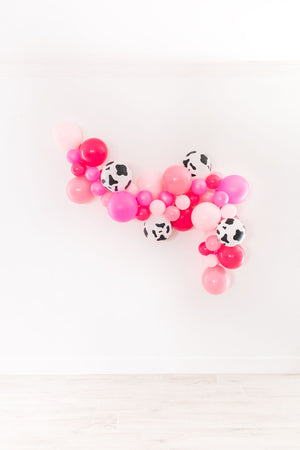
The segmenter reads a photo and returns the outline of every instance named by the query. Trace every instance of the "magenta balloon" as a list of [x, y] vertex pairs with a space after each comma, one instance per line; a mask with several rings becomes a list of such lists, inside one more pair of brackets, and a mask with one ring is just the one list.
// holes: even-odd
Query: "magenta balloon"
[[230, 277], [227, 271], [222, 267], [222, 266], [218, 265], [213, 267], [207, 267], [203, 273], [202, 278], [202, 283], [205, 290], [209, 293], [214, 295], [218, 295], [223, 293], [227, 290], [230, 285]]
[[240, 203], [245, 200], [248, 195], [249, 191], [249, 186], [247, 181], [242, 177], [238, 175], [231, 175], [222, 179], [218, 187], [217, 191], [222, 191], [227, 193], [229, 197], [229, 203], [234, 204]]
[[138, 210], [138, 206], [136, 198], [130, 193], [126, 191], [118, 191], [120, 192], [113, 193], [110, 197], [108, 201], [107, 207], [109, 215], [115, 220], [119, 222], [126, 222], [132, 220], [136, 215]]

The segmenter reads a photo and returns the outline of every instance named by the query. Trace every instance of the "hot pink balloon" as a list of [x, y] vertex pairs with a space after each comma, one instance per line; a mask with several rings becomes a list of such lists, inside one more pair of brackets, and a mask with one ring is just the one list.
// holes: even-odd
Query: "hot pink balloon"
[[230, 285], [230, 277], [228, 273], [224, 268], [219, 265], [212, 267], [207, 267], [204, 271], [202, 277], [202, 283], [205, 290], [209, 293], [214, 295], [218, 295], [223, 293], [227, 290]]
[[229, 203], [234, 204], [240, 203], [244, 201], [248, 195], [249, 191], [249, 185], [245, 178], [238, 175], [230, 175], [230, 176], [223, 178], [220, 183], [218, 187], [218, 191], [222, 191], [227, 193], [229, 197]]
[[112, 194], [108, 201], [107, 208], [109, 215], [115, 220], [119, 222], [126, 222], [132, 220], [136, 216], [138, 209], [138, 204], [136, 199], [133, 195], [126, 191], [121, 191]]
[[154, 172], [147, 172], [143, 174], [142, 174], [138, 180], [137, 183], [139, 190], [141, 191], [143, 190], [150, 191], [153, 197], [153, 198], [157, 198], [162, 189], [162, 178], [160, 173]]
[[195, 228], [201, 231], [208, 231], [212, 230], [216, 228], [221, 219], [221, 215], [220, 210], [217, 206], [212, 203], [205, 202], [197, 205], [194, 209], [192, 213], [191, 219], [193, 224]]
[[72, 179], [68, 182], [66, 190], [67, 194], [71, 201], [75, 202], [76, 203], [81, 204], [89, 202], [93, 197], [93, 195], [90, 189], [91, 185], [91, 182], [87, 180], [84, 176], [80, 177], [76, 177]]
[[190, 188], [192, 183], [192, 179], [190, 171], [183, 166], [178, 165], [174, 165], [168, 168], [167, 168], [163, 175], [163, 185], [164, 189], [173, 194], [178, 195], [185, 194]]
[[62, 150], [67, 151], [73, 149], [77, 150], [82, 142], [83, 138], [82, 132], [79, 126], [73, 123], [67, 122], [63, 122], [56, 125], [53, 134], [54, 139], [56, 143]]

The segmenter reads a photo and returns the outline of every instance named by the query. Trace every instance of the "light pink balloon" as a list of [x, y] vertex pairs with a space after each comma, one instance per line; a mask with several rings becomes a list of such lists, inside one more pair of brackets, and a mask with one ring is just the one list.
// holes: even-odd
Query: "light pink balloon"
[[189, 208], [190, 206], [190, 198], [186, 195], [182, 194], [184, 195], [181, 195], [177, 196], [175, 200], [175, 204], [179, 210], [185, 210]]
[[92, 183], [89, 181], [83, 176], [81, 177], [75, 177], [68, 182], [66, 190], [67, 194], [71, 201], [81, 204], [89, 202], [93, 197], [93, 195], [90, 189]]
[[153, 198], [157, 198], [162, 189], [162, 177], [160, 173], [154, 172], [147, 172], [143, 174], [142, 174], [138, 180], [137, 183], [139, 190], [146, 190], [150, 191], [153, 197]]
[[216, 251], [221, 247], [221, 243], [218, 238], [217, 235], [210, 235], [212, 236], [208, 236], [205, 242], [207, 249], [211, 251]]
[[77, 124], [68, 122], [63, 122], [56, 125], [53, 132], [54, 141], [56, 142], [57, 146], [61, 148], [62, 150], [67, 151], [73, 149], [77, 150], [83, 140], [82, 132], [80, 128]]
[[133, 182], [131, 182], [126, 190], [126, 191], [130, 193], [136, 197], [138, 195], [139, 189], [137, 185]]
[[213, 202], [214, 192], [216, 191], [207, 189], [207, 191], [203, 194], [200, 196], [200, 203], [207, 202]]
[[221, 219], [221, 215], [220, 210], [217, 206], [212, 203], [205, 202], [197, 205], [194, 209], [192, 213], [191, 218], [193, 224], [195, 228], [201, 231], [208, 231], [212, 230], [216, 228]]
[[180, 216], [180, 210], [175, 206], [168, 206], [166, 209], [165, 213], [165, 217], [169, 220], [172, 221], [176, 221]]
[[108, 202], [110, 198], [113, 194], [111, 191], [107, 191], [102, 195], [101, 200], [101, 202], [104, 207], [107, 207]]
[[162, 200], [156, 199], [157, 200], [153, 200], [150, 205], [150, 212], [155, 216], [159, 216], [163, 215], [166, 209], [166, 205], [165, 204]]
[[233, 205], [231, 204], [227, 204], [221, 208], [221, 214], [222, 218], [233, 218], [236, 216], [237, 212], [237, 208]]
[[205, 257], [205, 263], [207, 267], [213, 267], [217, 265], [218, 263], [218, 259], [216, 255], [214, 254], [210, 254], [206, 256]]
[[223, 293], [227, 290], [230, 285], [230, 277], [227, 271], [222, 267], [222, 266], [218, 265], [213, 267], [207, 267], [204, 271], [202, 277], [202, 283], [205, 290], [209, 293], [214, 295], [218, 295]]

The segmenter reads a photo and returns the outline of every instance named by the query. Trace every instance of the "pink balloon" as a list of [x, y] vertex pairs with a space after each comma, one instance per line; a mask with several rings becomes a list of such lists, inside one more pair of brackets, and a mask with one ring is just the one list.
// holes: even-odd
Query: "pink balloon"
[[91, 181], [90, 183], [84, 176], [80, 177], [76, 177], [72, 179], [68, 182], [66, 190], [67, 194], [71, 201], [81, 204], [89, 202], [93, 197], [93, 195], [90, 189], [91, 185]]
[[163, 215], [166, 209], [166, 205], [165, 204], [162, 200], [156, 199], [157, 200], [153, 200], [150, 205], [150, 212], [155, 216], [159, 216]]
[[157, 198], [162, 189], [162, 178], [160, 173], [154, 172], [147, 172], [143, 174], [142, 174], [138, 180], [137, 183], [138, 187], [140, 191], [145, 190], [150, 191], [153, 197], [153, 198]]
[[163, 185], [164, 189], [173, 194], [178, 195], [185, 194], [189, 189], [192, 183], [192, 179], [190, 171], [183, 166], [178, 165], [174, 165], [168, 168], [167, 168], [163, 175]]
[[153, 199], [153, 197], [150, 191], [143, 190], [138, 193], [137, 198], [138, 203], [143, 206], [149, 206], [151, 203]]
[[126, 222], [132, 220], [136, 216], [138, 209], [138, 205], [136, 199], [133, 195], [126, 191], [120, 191], [112, 194], [108, 201], [107, 207], [109, 215], [115, 220], [119, 222]]
[[227, 204], [221, 208], [221, 214], [222, 218], [233, 218], [236, 216], [237, 212], [237, 208], [233, 205], [231, 204]]
[[137, 197], [137, 196], [139, 192], [138, 186], [133, 182], [131, 180], [131, 183], [129, 185], [126, 189], [126, 191], [130, 193], [136, 197]]
[[214, 192], [216, 191], [211, 190], [207, 190], [205, 193], [200, 196], [200, 201], [201, 203], [206, 202], [213, 202]]
[[208, 237], [207, 238], [205, 242], [206, 246], [206, 248], [211, 251], [216, 251], [221, 247], [221, 243], [218, 238], [217, 235], [212, 235]]
[[191, 203], [190, 198], [186, 195], [183, 194], [176, 197], [175, 204], [179, 210], [185, 210], [189, 208]]
[[207, 267], [204, 271], [202, 277], [202, 283], [205, 290], [209, 293], [214, 295], [218, 295], [223, 293], [227, 290], [230, 285], [230, 277], [228, 273], [224, 268], [219, 265], [212, 267]]
[[192, 181], [191, 190], [194, 194], [201, 195], [205, 193], [207, 189], [207, 185], [205, 180], [200, 178], [197, 178]]
[[205, 261], [204, 262], [207, 267], [213, 267], [217, 265], [218, 263], [218, 257], [214, 254], [210, 254], [205, 257]]
[[192, 213], [191, 219], [193, 224], [195, 228], [201, 231], [208, 231], [212, 230], [216, 228], [221, 219], [221, 215], [220, 211], [218, 207], [212, 203], [205, 202], [197, 205], [194, 209]]
[[73, 123], [67, 122], [63, 122], [56, 125], [54, 129], [53, 136], [56, 143], [62, 150], [67, 151], [73, 149], [77, 150], [83, 140], [82, 132], [79, 126]]
[[107, 207], [108, 203], [108, 202], [110, 198], [113, 194], [111, 191], [107, 191], [105, 188], [106, 192], [102, 195], [101, 200], [101, 202], [104, 207]]
[[218, 207], [222, 207], [226, 204], [228, 203], [229, 197], [227, 193], [223, 191], [216, 191], [213, 197], [213, 201]]
[[218, 187], [218, 191], [223, 191], [227, 193], [229, 197], [229, 203], [234, 204], [240, 203], [245, 200], [248, 195], [249, 191], [249, 187], [248, 183], [245, 178], [238, 175], [232, 175], [222, 179]]
[[167, 191], [163, 191], [159, 194], [158, 198], [164, 202], [167, 207], [172, 205], [174, 202], [174, 195]]
[[175, 206], [168, 206], [166, 209], [165, 213], [165, 217], [169, 220], [171, 221], [175, 221], [179, 219], [180, 215], [180, 210]]

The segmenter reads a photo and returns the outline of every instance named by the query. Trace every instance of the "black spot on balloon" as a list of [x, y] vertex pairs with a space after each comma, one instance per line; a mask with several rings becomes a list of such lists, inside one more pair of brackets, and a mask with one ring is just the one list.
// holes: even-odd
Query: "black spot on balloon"
[[231, 225], [234, 223], [234, 219], [232, 218], [228, 218], [225, 222], [226, 224]]
[[227, 234], [226, 233], [223, 237], [222, 235], [221, 241], [225, 242], [225, 243], [229, 244], [229, 242], [227, 238]]
[[243, 238], [244, 234], [244, 232], [240, 230], [237, 229], [235, 235], [233, 236], [233, 240], [238, 241], [239, 241]]
[[220, 234], [220, 230], [218, 228], [216, 231], [217, 234]]
[[156, 240], [159, 241], [166, 240], [166, 237], [163, 235], [162, 235]]
[[109, 185], [112, 186], [113, 186], [113, 185], [118, 183], [118, 181], [113, 178], [111, 174], [109, 176]]
[[191, 154], [195, 154], [197, 152], [195, 150], [190, 152], [186, 155], [187, 157], [190, 156]]
[[152, 234], [156, 237], [154, 238], [157, 238], [157, 234], [155, 230], [152, 230]]
[[190, 165], [194, 171], [195, 169], [196, 171], [196, 166], [194, 166], [191, 162]]
[[165, 227], [165, 223], [156, 223], [155, 225], [160, 228], [164, 228]]
[[189, 160], [190, 159], [187, 159], [183, 161], [183, 164], [186, 168], [188, 166]]
[[146, 228], [144, 228], [144, 234], [147, 238], [148, 236], [148, 232]]
[[208, 158], [205, 154], [201, 154], [200, 159], [200, 160], [203, 164], [207, 165], [208, 159]]
[[170, 229], [170, 227], [168, 224], [166, 228], [166, 233], [169, 233]]
[[125, 187], [125, 189], [127, 189], [131, 182], [131, 180], [129, 180], [129, 181]]
[[105, 169], [105, 170], [109, 170], [111, 168], [109, 166], [114, 162], [112, 161], [108, 163], [107, 162]]
[[121, 175], [126, 176], [128, 175], [128, 171], [126, 166], [121, 164], [116, 164], [116, 167], [117, 175]]

